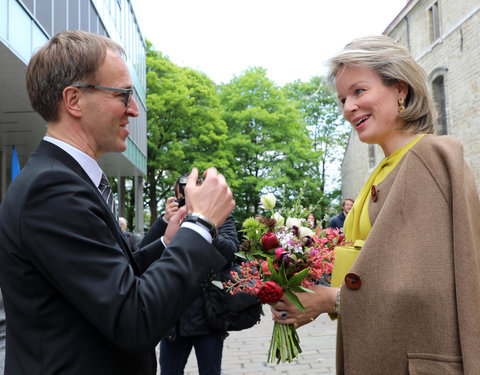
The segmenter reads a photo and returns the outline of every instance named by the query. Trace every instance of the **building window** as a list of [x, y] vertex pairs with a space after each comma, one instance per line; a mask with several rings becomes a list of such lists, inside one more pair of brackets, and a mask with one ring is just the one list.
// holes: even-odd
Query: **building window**
[[440, 36], [440, 25], [439, 10], [438, 1], [435, 1], [428, 10], [428, 14], [430, 26], [430, 30], [431, 42], [433, 42], [437, 40]]
[[436, 133], [439, 135], [444, 135], [448, 134], [446, 112], [446, 101], [445, 97], [444, 76], [439, 74], [432, 82], [432, 92], [434, 101], [438, 112], [438, 116], [436, 126]]
[[375, 155], [375, 149], [373, 144], [369, 144], [368, 147], [368, 154], [369, 168], [372, 169], [374, 168], [376, 164]]
[[55, 1], [53, 10], [54, 12], [54, 34], [56, 34], [63, 31], [67, 29], [67, 3], [64, 1]]
[[42, 2], [36, 1], [36, 9], [35, 16], [39, 22], [45, 30], [51, 37], [52, 33], [52, 19], [53, 21], [52, 12], [52, 0], [47, 0]]

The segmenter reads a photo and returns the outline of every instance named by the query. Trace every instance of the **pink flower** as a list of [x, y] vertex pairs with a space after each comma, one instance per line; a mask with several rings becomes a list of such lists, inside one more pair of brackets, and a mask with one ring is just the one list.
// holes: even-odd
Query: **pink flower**
[[281, 258], [282, 254], [286, 252], [287, 251], [282, 248], [279, 248], [275, 250], [275, 255], [277, 260], [279, 260]]

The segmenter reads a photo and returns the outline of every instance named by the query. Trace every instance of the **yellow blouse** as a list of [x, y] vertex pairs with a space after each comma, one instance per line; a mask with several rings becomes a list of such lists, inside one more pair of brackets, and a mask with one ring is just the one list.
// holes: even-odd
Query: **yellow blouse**
[[409, 143], [402, 147], [383, 159], [370, 176], [355, 201], [353, 206], [346, 219], [344, 225], [344, 232], [346, 239], [355, 242], [358, 240], [365, 241], [371, 229], [371, 225], [368, 213], [368, 204], [372, 186], [380, 183], [394, 168], [411, 147], [413, 147], [423, 136], [423, 134], [417, 137]]

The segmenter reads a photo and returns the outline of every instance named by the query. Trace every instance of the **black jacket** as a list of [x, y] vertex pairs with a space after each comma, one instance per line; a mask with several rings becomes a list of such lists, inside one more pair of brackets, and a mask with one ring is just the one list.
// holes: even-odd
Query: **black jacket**
[[346, 218], [344, 213], [343, 211], [341, 212], [330, 220], [329, 227], [332, 228], [338, 228], [342, 229], [344, 224], [345, 218]]
[[[217, 331], [209, 327], [206, 318], [204, 303], [204, 295], [197, 297], [181, 317], [176, 326], [171, 329], [167, 335], [167, 339], [174, 340], [177, 334], [184, 337], [203, 335], [213, 333]], [[219, 227], [218, 234], [213, 243], [217, 249], [227, 261], [227, 268], [235, 258], [235, 252], [237, 252], [239, 243], [234, 218], [231, 213], [224, 223]], [[157, 238], [165, 233], [167, 223], [161, 218], [157, 220], [147, 233], [142, 241], [141, 246], [146, 245], [151, 238]], [[202, 285], [203, 288], [216, 288], [208, 282]]]
[[201, 292], [201, 284], [224, 266], [225, 261], [210, 244], [194, 231], [182, 227], [165, 250], [159, 239], [132, 254], [115, 218], [95, 185], [77, 162], [63, 150], [48, 142], [43, 141], [11, 185], [0, 207], [0, 281], [7, 319], [6, 333], [7, 346], [5, 374], [22, 375], [66, 374], [73, 375], [117, 375], [156, 374], [155, 346], [183, 312]]

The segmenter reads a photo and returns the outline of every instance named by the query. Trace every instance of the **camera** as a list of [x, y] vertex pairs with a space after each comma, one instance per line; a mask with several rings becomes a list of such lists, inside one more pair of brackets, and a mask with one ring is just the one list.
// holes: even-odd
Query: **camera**
[[[185, 194], [184, 190], [187, 183], [188, 178], [188, 174], [187, 174], [180, 176], [177, 180], [175, 184], [176, 186], [176, 195], [182, 195], [182, 197], [174, 201], [178, 203], [179, 208], [185, 205]], [[203, 181], [203, 178], [199, 177], [198, 177], [197, 181], [197, 185], [201, 185]]]
[[185, 205], [185, 197], [182, 197], [174, 201], [178, 203], [178, 208], [179, 208]]

